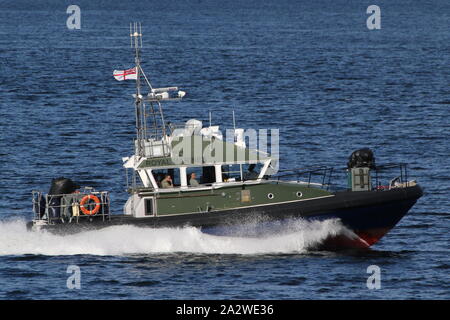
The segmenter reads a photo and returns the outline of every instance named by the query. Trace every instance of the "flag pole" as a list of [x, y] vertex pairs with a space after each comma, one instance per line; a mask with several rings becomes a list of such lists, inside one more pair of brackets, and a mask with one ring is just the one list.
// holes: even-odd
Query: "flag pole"
[[133, 27], [131, 30], [131, 23], [130, 25], [130, 29], [131, 45], [135, 52], [135, 59], [136, 81], [135, 109], [136, 115], [137, 146], [137, 150], [139, 155], [144, 155], [144, 149], [142, 144], [145, 137], [145, 107], [142, 100], [140, 78], [140, 39], [142, 35], [139, 31], [137, 22], [133, 22]]
[[[178, 89], [174, 87], [154, 89], [141, 66], [140, 58], [142, 46], [142, 27], [140, 22], [134, 22], [130, 27], [131, 46], [134, 50], [135, 56], [136, 91], [135, 98], [136, 128], [137, 136], [136, 149], [138, 155], [142, 156], [146, 156], [146, 147], [150, 141], [150, 146], [160, 139], [162, 140], [163, 154], [165, 154], [169, 151], [169, 147], [165, 145], [164, 139], [167, 139], [166, 134], [166, 127], [161, 102], [155, 98], [155, 93], [162, 92], [157, 90], [165, 89], [167, 91]], [[147, 83], [150, 92], [143, 97], [141, 85]], [[151, 116], [153, 119], [153, 126], [147, 124], [147, 118]], [[146, 101], [149, 101], [149, 105], [147, 109], [146, 105]]]

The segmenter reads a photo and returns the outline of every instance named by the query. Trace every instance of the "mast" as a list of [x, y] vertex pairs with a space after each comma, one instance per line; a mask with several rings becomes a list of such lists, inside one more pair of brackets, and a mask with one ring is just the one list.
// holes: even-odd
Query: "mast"
[[[170, 152], [170, 146], [168, 145], [166, 127], [161, 101], [178, 100], [184, 97], [185, 92], [179, 91], [177, 87], [153, 88], [148, 78], [142, 68], [140, 58], [142, 46], [142, 30], [141, 23], [135, 22], [130, 25], [130, 40], [131, 48], [134, 49], [135, 57], [136, 79], [136, 93], [133, 95], [135, 99], [136, 131], [137, 138], [136, 143], [136, 155], [148, 157], [167, 156]], [[144, 93], [141, 86], [143, 84], [148, 87], [148, 92]], [[147, 118], [151, 119], [151, 126], [147, 122]], [[157, 151], [158, 147], [161, 151]], [[173, 94], [174, 90], [177, 93]]]
[[130, 22], [130, 32], [131, 48], [133, 48], [135, 52], [136, 81], [135, 107], [136, 125], [136, 131], [137, 139], [136, 143], [137, 151], [136, 149], [138, 155], [143, 156], [144, 152], [143, 139], [145, 139], [145, 105], [143, 102], [141, 92], [141, 83], [140, 79], [141, 75], [140, 58], [140, 50], [142, 47], [142, 32], [140, 23], [134, 22], [133, 25]]

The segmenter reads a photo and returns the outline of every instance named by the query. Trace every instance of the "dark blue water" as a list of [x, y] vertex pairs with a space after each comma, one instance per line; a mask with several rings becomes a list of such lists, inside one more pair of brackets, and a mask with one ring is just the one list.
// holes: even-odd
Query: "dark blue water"
[[[450, 298], [449, 256], [450, 128], [450, 5], [448, 1], [278, 1], [94, 1], [41, 1], [0, 1], [0, 299], [301, 299], [357, 299]], [[207, 120], [209, 110], [213, 111], [213, 123], [231, 126], [233, 108], [236, 112], [239, 126], [245, 128], [280, 128], [281, 169], [320, 164], [343, 167], [352, 151], [361, 147], [373, 148], [378, 163], [402, 161], [410, 164], [410, 175], [424, 187], [425, 195], [395, 229], [370, 250], [363, 252], [315, 252], [298, 242], [299, 237], [315, 242], [334, 227], [325, 225], [267, 239], [223, 238], [206, 235], [194, 228], [149, 230], [121, 227], [66, 237], [26, 233], [25, 221], [31, 218], [31, 191], [35, 189], [47, 191], [52, 177], [70, 176], [82, 184], [111, 191], [114, 210], [119, 213], [127, 197], [121, 159], [131, 154], [134, 134], [133, 81], [117, 82], [112, 78], [112, 70], [133, 67], [133, 55], [129, 48], [128, 27], [130, 21], [142, 21], [144, 35], [143, 66], [157, 87], [176, 85], [188, 92], [184, 102], [165, 105], [166, 118], [174, 123], [193, 118]], [[366, 8], [373, 3], [381, 7], [381, 30], [369, 31], [366, 26]], [[81, 30], [68, 30], [66, 9], [72, 3], [81, 7]], [[66, 285], [68, 265], [78, 265], [81, 271], [81, 289], [69, 290]], [[366, 285], [370, 264], [381, 268], [381, 290], [369, 290]]]

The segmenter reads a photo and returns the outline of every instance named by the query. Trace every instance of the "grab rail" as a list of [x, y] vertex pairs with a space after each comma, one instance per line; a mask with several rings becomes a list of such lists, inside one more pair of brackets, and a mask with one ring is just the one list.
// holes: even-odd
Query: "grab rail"
[[[296, 182], [303, 183], [308, 186], [318, 186], [329, 190], [330, 188], [337, 189], [349, 189], [348, 185], [343, 185], [347, 180], [349, 172], [349, 168], [338, 168], [338, 169], [326, 166], [315, 166], [311, 167], [299, 168], [293, 169], [279, 170], [276, 175], [269, 178], [278, 182], [285, 178], [292, 177], [296, 177]], [[408, 181], [408, 171], [406, 163], [388, 163], [371, 168], [370, 173], [374, 180], [374, 184], [371, 189], [380, 190], [390, 189], [398, 186], [403, 186], [407, 187], [413, 185], [413, 182]], [[336, 180], [336, 176], [340, 176], [342, 183], [336, 183], [332, 180]], [[319, 177], [318, 182], [313, 182], [315, 177]], [[400, 170], [394, 175], [392, 175], [395, 170]]]
[[[109, 193], [106, 191], [99, 192], [95, 191], [79, 193], [50, 195], [39, 191], [32, 191], [32, 197], [34, 220], [38, 220], [45, 221], [49, 224], [71, 222], [78, 222], [85, 219], [93, 218], [105, 220], [110, 219], [110, 200]], [[83, 198], [90, 195], [95, 195], [99, 200], [99, 211], [91, 215], [82, 213], [80, 203]], [[89, 207], [94, 204], [85, 204], [84, 207]]]
[[[315, 166], [311, 167], [299, 168], [295, 169], [279, 170], [276, 176], [271, 178], [272, 180], [275, 178], [278, 183], [283, 178], [295, 176], [297, 180], [297, 182], [301, 183], [305, 183], [308, 187], [311, 185], [317, 185], [325, 187], [327, 191], [329, 189], [334, 168], [330, 167], [322, 166]], [[314, 176], [321, 176], [321, 183], [312, 182]], [[307, 175], [307, 181], [302, 181], [301, 178]], [[282, 175], [278, 175], [281, 171]]]

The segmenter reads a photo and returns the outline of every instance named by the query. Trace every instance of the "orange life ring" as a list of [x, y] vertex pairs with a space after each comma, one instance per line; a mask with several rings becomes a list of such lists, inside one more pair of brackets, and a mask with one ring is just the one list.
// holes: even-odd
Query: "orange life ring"
[[[80, 207], [82, 212], [87, 215], [95, 215], [100, 209], [100, 202], [99, 198], [94, 195], [85, 195], [80, 202]], [[93, 200], [96, 204], [94, 209], [92, 210], [87, 210], [84, 205], [90, 200]]]

